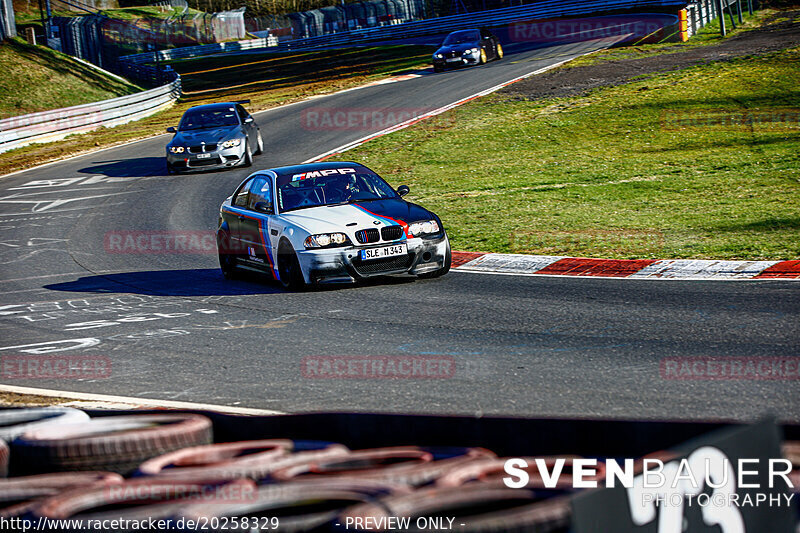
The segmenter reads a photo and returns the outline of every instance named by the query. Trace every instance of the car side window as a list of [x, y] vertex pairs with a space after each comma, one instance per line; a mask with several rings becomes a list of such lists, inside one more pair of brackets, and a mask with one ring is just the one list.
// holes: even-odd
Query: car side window
[[483, 30], [481, 30], [481, 38], [485, 40], [491, 38], [491, 34], [488, 33], [490, 32]]
[[242, 123], [246, 122], [245, 121], [249, 116], [249, 115], [245, 109], [239, 104], [237, 104], [236, 107], [237, 113]]
[[249, 190], [252, 180], [250, 180], [242, 185], [235, 195], [233, 202], [233, 205], [240, 207], [247, 207], [248, 203]]
[[[272, 212], [271, 179], [267, 176], [256, 176], [251, 182], [249, 188], [248, 208], [260, 212]], [[266, 204], [266, 206], [260, 206], [257, 204]]]

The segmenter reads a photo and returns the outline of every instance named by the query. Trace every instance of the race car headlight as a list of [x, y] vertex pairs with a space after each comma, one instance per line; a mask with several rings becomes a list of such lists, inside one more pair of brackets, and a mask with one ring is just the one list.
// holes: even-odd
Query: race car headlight
[[171, 153], [183, 153], [184, 151], [184, 147], [182, 146], [171, 146], [170, 145], [169, 150]]
[[322, 234], [312, 235], [306, 238], [303, 245], [307, 248], [319, 248], [330, 247], [345, 246], [350, 244], [349, 238], [343, 233], [328, 233]]
[[436, 53], [434, 57], [438, 59], [442, 59], [444, 57], [443, 54], [439, 53]]
[[471, 49], [465, 50], [463, 53], [463, 55], [472, 55], [480, 53], [478, 48], [473, 48]]
[[232, 139], [225, 141], [222, 143], [222, 147], [225, 148], [230, 148], [235, 146], [239, 146], [241, 143], [241, 139]]
[[440, 233], [440, 228], [438, 224], [435, 220], [430, 220], [428, 221], [423, 221], [410, 224], [408, 230], [409, 234], [415, 237], [422, 235]]

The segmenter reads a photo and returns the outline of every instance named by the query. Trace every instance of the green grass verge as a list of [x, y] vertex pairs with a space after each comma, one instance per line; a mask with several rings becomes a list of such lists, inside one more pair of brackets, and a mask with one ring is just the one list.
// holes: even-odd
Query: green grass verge
[[[363, 162], [388, 178], [393, 185], [410, 184], [412, 198], [441, 215], [456, 250], [626, 258], [794, 259], [800, 257], [800, 134], [797, 115], [800, 108], [800, 48], [771, 54], [703, 65], [612, 88], [604, 88], [582, 97], [519, 102], [497, 93], [432, 120], [379, 139], [341, 155], [341, 159]], [[709, 115], [739, 117], [747, 111], [784, 122], [729, 126], [696, 124], [687, 128], [671, 121], [679, 112], [682, 119]], [[785, 109], [793, 109], [793, 115], [780, 115]]]
[[[353, 87], [427, 64], [430, 52], [424, 47], [396, 46], [309, 53], [254, 55], [208, 58], [201, 60], [174, 62], [176, 70], [184, 73], [183, 82], [196, 91], [206, 91], [187, 95], [171, 108], [150, 117], [114, 128], [104, 128], [82, 135], [72, 135], [58, 142], [31, 145], [3, 153], [0, 159], [0, 175], [61, 158], [147, 137], [164, 132], [165, 128], [176, 125], [184, 111], [190, 106], [218, 101], [250, 99], [249, 111], [256, 111], [304, 99], [310, 96], [328, 93]], [[280, 69], [266, 67], [264, 63], [246, 64], [266, 59], [280, 64]], [[229, 67], [215, 73], [198, 72], [221, 67]], [[229, 86], [229, 80], [234, 80], [235, 86]], [[247, 84], [241, 85], [243, 79], [248, 79]]]
[[4, 118], [36, 112], [99, 101], [140, 91], [139, 87], [107, 75], [66, 55], [42, 46], [32, 46], [18, 38], [6, 41], [0, 48], [0, 100], [0, 118]]
[[772, 9], [763, 9], [756, 11], [751, 15], [745, 11], [743, 15], [744, 22], [740, 25], [736, 16], [734, 16], [737, 28], [732, 30], [729, 17], [726, 16], [727, 37], [722, 37], [720, 30], [720, 23], [719, 18], [715, 18], [702, 28], [686, 42], [669, 42], [636, 46], [632, 45], [609, 49], [579, 58], [561, 68], [570, 68], [596, 64], [612, 61], [644, 58], [666, 53], [676, 53], [700, 47], [718, 44], [740, 33], [761, 27], [767, 19], [776, 15], [780, 11]]

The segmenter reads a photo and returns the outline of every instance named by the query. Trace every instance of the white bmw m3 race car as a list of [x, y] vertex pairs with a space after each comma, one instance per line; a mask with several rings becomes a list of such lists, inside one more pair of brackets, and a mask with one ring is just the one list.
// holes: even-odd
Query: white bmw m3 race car
[[231, 278], [241, 270], [263, 271], [287, 288], [296, 289], [313, 284], [351, 282], [374, 276], [405, 273], [427, 278], [440, 276], [450, 271], [451, 251], [447, 235], [438, 216], [418, 205], [402, 200], [410, 188], [401, 185], [396, 191], [373, 171], [357, 163], [329, 162], [266, 169], [250, 175], [221, 206], [217, 234], [217, 242], [221, 269], [226, 278]]

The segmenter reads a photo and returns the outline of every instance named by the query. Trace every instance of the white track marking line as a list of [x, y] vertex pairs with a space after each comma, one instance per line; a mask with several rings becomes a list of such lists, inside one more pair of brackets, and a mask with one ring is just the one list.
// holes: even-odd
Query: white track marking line
[[5, 385], [0, 385], [0, 392], [12, 393], [97, 402], [105, 402], [117, 404], [128, 404], [140, 407], [197, 410], [206, 410], [232, 414], [271, 416], [285, 414], [280, 411], [252, 408], [236, 407], [223, 405], [164, 400], [159, 400], [122, 396], [75, 392]]

